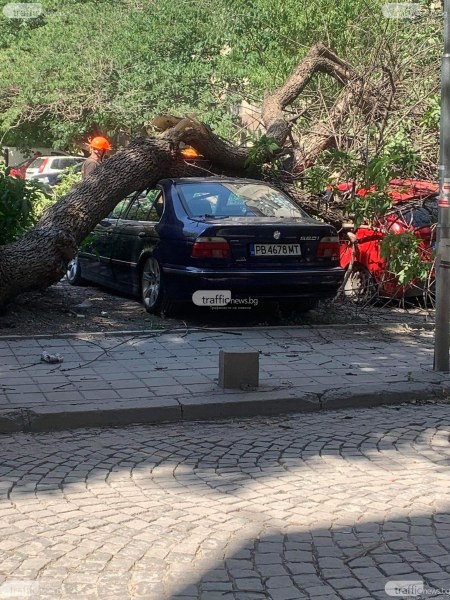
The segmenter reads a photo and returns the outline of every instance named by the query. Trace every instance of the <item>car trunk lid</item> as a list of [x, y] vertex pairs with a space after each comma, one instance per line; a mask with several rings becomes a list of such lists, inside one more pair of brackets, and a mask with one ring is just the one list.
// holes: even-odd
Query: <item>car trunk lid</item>
[[336, 234], [335, 230], [328, 225], [296, 218], [277, 220], [265, 218], [252, 218], [250, 222], [243, 222], [242, 218], [207, 219], [202, 219], [204, 225], [201, 235], [202, 240], [208, 238], [228, 242], [230, 249], [229, 261], [246, 268], [264, 268], [277, 266], [282, 267], [292, 267], [293, 265], [316, 266], [330, 263], [328, 257], [324, 256], [323, 247], [319, 247], [321, 240], [327, 243], [326, 238], [335, 238]]

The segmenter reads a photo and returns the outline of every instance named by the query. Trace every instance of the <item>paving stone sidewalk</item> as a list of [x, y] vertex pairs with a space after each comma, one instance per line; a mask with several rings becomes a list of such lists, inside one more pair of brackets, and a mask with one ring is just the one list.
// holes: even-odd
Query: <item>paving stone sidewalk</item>
[[0, 435], [0, 599], [41, 600], [390, 600], [393, 589], [415, 583], [410, 595], [396, 595], [403, 598], [450, 600], [450, 468], [450, 405], [384, 407], [209, 422], [189, 422], [40, 433], [16, 433]]
[[[447, 397], [450, 387], [450, 375], [433, 372], [433, 332], [430, 328], [388, 325], [380, 327], [297, 327], [218, 331], [212, 330], [197, 330], [154, 332], [116, 336], [79, 335], [75, 337], [18, 339], [0, 340], [0, 432], [17, 431], [35, 431], [87, 426], [122, 425], [138, 422], [156, 422], [318, 410]], [[219, 350], [258, 351], [260, 355], [260, 386], [255, 390], [223, 390], [217, 385], [219, 354]], [[60, 353], [65, 361], [57, 366], [41, 362], [41, 355], [44, 350], [51, 354]]]

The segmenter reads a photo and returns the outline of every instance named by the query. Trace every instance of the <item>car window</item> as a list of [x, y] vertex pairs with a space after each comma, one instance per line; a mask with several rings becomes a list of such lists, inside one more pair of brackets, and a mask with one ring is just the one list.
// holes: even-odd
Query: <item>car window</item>
[[404, 219], [408, 224], [414, 228], [430, 227], [438, 222], [438, 206], [436, 198], [430, 198], [425, 200], [421, 206], [409, 206], [402, 209], [401, 212]]
[[195, 217], [230, 217], [237, 216], [249, 219], [257, 217], [293, 218], [310, 219], [310, 217], [286, 195], [282, 192], [263, 183], [243, 182], [206, 182], [200, 182], [176, 184], [189, 215]]
[[51, 159], [50, 162], [50, 168], [55, 169], [60, 169], [60, 159]]
[[159, 222], [162, 216], [164, 209], [164, 197], [161, 190], [150, 190], [147, 194], [147, 198], [153, 198], [153, 203], [151, 207], [146, 220], [154, 222]]
[[129, 196], [119, 202], [113, 210], [108, 216], [108, 218], [115, 219], [119, 219], [124, 212], [126, 208], [129, 203], [132, 196]]
[[29, 167], [34, 169], [35, 168], [40, 168], [47, 157], [40, 157], [35, 159], [30, 163]]
[[157, 219], [150, 218], [153, 206], [157, 197], [161, 192], [158, 190], [150, 190], [149, 192], [141, 194], [135, 198], [127, 213], [126, 218], [128, 220], [142, 221], [159, 220], [159, 218]]
[[64, 157], [60, 158], [50, 158], [50, 165], [53, 170], [54, 169], [62, 170], [66, 168], [71, 167], [77, 164], [84, 159], [81, 158], [73, 157]]
[[61, 165], [57, 168], [63, 169], [74, 166], [75, 165], [79, 163], [82, 159], [74, 158], [62, 158], [64, 159], [59, 159], [59, 165]]

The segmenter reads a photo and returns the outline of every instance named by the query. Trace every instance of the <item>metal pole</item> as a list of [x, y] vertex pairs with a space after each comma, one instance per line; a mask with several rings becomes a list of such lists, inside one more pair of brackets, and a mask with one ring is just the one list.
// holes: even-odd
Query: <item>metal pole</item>
[[449, 327], [450, 305], [450, 0], [444, 0], [444, 50], [441, 66], [441, 106], [440, 129], [440, 153], [439, 176], [440, 187], [439, 208], [439, 214], [437, 232], [436, 281], [436, 317], [435, 340], [434, 371], [449, 371]]

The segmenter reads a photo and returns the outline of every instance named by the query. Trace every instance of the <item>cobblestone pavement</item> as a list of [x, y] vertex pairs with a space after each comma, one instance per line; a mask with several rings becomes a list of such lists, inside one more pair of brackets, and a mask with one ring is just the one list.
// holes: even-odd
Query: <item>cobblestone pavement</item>
[[450, 530], [449, 461], [450, 405], [437, 404], [343, 411], [214, 423], [180, 423], [168, 425], [70, 431], [47, 434], [14, 434], [1, 436], [0, 493], [0, 598], [125, 600], [129, 598], [152, 600], [317, 600], [388, 599], [384, 584], [398, 580], [424, 581], [426, 597], [433, 590], [443, 590], [434, 598], [450, 598]]

